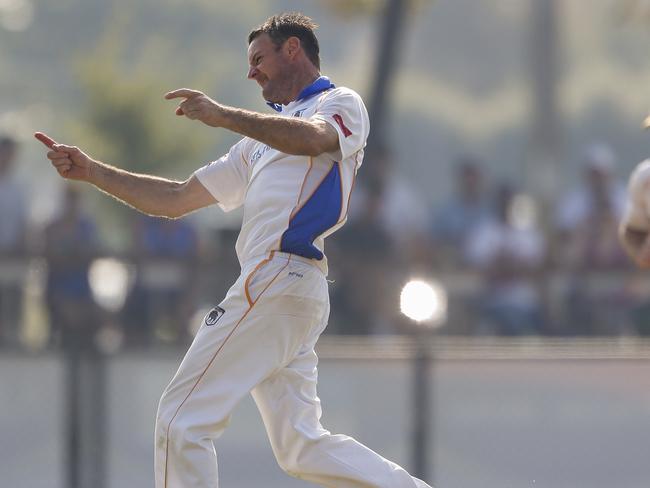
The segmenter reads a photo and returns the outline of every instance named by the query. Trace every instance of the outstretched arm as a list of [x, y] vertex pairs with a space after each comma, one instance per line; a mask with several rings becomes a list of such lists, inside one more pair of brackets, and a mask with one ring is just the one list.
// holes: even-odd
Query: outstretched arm
[[41, 132], [34, 136], [51, 150], [46, 155], [60, 175], [66, 179], [82, 181], [90, 183], [106, 193], [146, 214], [171, 218], [177, 218], [193, 211], [215, 203], [215, 199], [194, 176], [183, 182], [170, 180], [153, 176], [133, 173], [114, 167], [91, 158], [77, 147], [60, 144]]
[[193, 120], [199, 120], [207, 125], [214, 127], [222, 127], [266, 144], [284, 153], [297, 155], [316, 156], [328, 152], [336, 152], [339, 148], [339, 141], [337, 131], [329, 124], [321, 120], [309, 120], [292, 117], [269, 115], [231, 107], [218, 103], [201, 92], [188, 89], [178, 89], [165, 94], [166, 99], [183, 99], [176, 111], [176, 115], [184, 115]]

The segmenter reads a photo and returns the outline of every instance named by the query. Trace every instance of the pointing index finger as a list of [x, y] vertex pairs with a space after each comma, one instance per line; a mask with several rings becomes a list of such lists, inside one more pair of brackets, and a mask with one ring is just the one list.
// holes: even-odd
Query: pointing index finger
[[43, 133], [37, 131], [34, 135], [36, 139], [43, 143], [46, 146], [51, 149], [53, 149], [53, 146], [57, 144], [56, 141], [55, 141]]
[[202, 92], [189, 89], [183, 88], [181, 89], [174, 90], [167, 93], [164, 98], [168, 100], [178, 98], [191, 98], [198, 95], [202, 95]]

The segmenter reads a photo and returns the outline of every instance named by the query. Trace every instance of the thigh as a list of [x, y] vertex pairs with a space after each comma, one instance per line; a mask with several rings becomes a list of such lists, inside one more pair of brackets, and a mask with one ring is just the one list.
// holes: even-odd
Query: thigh
[[320, 424], [322, 412], [320, 401], [317, 394], [317, 357], [313, 348], [303, 350], [294, 360], [281, 370], [266, 379], [254, 388], [251, 393], [263, 420], [269, 438], [274, 451], [290, 445], [297, 439], [317, 438], [325, 431]]
[[[255, 386], [281, 369], [295, 357], [305, 340], [319, 324], [326, 304], [307, 293], [301, 293], [301, 287], [296, 287], [294, 275], [289, 275], [291, 268], [282, 263], [267, 262], [246, 275], [242, 276], [229, 292], [225, 300], [207, 314], [194, 340], [174, 377], [163, 395], [164, 403], [176, 411], [185, 408], [224, 412], [233, 408], [237, 402]], [[300, 285], [313, 292], [314, 284], [309, 284], [309, 276], [303, 275], [306, 281]]]

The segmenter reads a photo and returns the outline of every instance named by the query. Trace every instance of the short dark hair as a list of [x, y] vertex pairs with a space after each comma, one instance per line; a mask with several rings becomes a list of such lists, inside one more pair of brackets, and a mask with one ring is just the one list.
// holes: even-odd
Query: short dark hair
[[278, 48], [283, 45], [286, 40], [291, 37], [297, 37], [300, 41], [303, 48], [307, 56], [314, 66], [320, 70], [319, 44], [314, 32], [318, 26], [311, 18], [301, 13], [295, 12], [290, 12], [272, 16], [259, 26], [251, 31], [248, 37], [248, 45], [260, 35], [266, 33]]

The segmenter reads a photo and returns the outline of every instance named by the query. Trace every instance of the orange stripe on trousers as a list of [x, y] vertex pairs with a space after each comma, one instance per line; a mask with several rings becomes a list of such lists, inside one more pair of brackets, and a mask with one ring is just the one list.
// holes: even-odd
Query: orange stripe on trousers
[[164, 479], [164, 486], [167, 488], [168, 456], [169, 448], [169, 431], [172, 424], [181, 409], [195, 390], [201, 380], [205, 375], [217, 356], [245, 318], [249, 314], [253, 307], [262, 296], [263, 294], [289, 264], [291, 260], [290, 256], [287, 262], [276, 274], [261, 292], [257, 299], [251, 302], [247, 291], [248, 282], [252, 275], [260, 269], [262, 264], [270, 262], [275, 252], [271, 252], [270, 256], [257, 266], [248, 276], [245, 284], [247, 299], [249, 302], [249, 307], [244, 313], [212, 357], [203, 371], [185, 398], [181, 403], [174, 414], [167, 427], [166, 440], [165, 466]]

